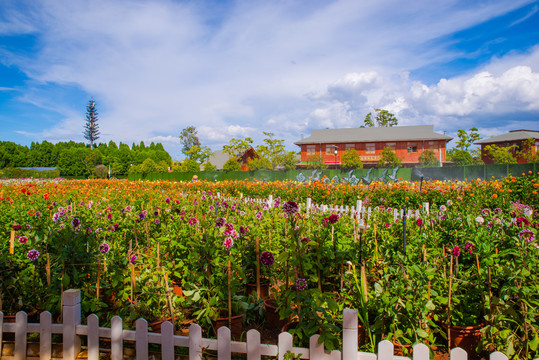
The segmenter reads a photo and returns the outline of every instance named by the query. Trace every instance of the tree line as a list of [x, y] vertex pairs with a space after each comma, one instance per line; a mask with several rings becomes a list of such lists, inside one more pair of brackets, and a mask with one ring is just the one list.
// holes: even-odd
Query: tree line
[[0, 168], [35, 167], [56, 167], [62, 176], [106, 177], [110, 171], [111, 176], [126, 176], [133, 167], [139, 167], [145, 162], [151, 161], [163, 171], [172, 165], [171, 157], [163, 147], [161, 143], [151, 143], [148, 147], [142, 142], [130, 146], [121, 142], [118, 146], [113, 140], [108, 143], [100, 143], [93, 148], [84, 143], [78, 143], [73, 141], [53, 143], [46, 141], [39, 143], [33, 141], [29, 147], [5, 141], [0, 141]]

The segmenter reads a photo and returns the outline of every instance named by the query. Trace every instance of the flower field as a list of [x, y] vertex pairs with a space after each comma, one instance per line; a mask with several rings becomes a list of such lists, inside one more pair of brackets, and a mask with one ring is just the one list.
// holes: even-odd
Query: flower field
[[[531, 173], [490, 181], [373, 183], [368, 187], [345, 184], [239, 181], [181, 183], [160, 181], [150, 182], [91, 180], [7, 181], [0, 184], [0, 292], [0, 309], [9, 316], [22, 309], [30, 314], [45, 310], [60, 318], [61, 293], [68, 288], [81, 288], [83, 314], [97, 313], [104, 320], [119, 314], [128, 325], [141, 316], [151, 322], [171, 317], [178, 332], [194, 321], [201, 325], [209, 336], [215, 335], [216, 319], [242, 315], [243, 329], [258, 323], [270, 328], [292, 321], [289, 330], [301, 343], [317, 332], [328, 349], [339, 348], [339, 323], [343, 308], [358, 308], [361, 347], [373, 352], [378, 341], [389, 338], [406, 354], [411, 343], [424, 342], [437, 354], [457, 345], [478, 354], [499, 350], [516, 359], [534, 358], [539, 355], [539, 247], [536, 239], [539, 177]], [[258, 283], [260, 289], [269, 283], [269, 295], [279, 314], [279, 324], [270, 324], [269, 307], [249, 289]], [[361, 199], [364, 212], [322, 212], [322, 204], [354, 207]], [[469, 344], [461, 339], [458, 326], [480, 328]], [[305, 204], [309, 197], [313, 204], [308, 210]]]

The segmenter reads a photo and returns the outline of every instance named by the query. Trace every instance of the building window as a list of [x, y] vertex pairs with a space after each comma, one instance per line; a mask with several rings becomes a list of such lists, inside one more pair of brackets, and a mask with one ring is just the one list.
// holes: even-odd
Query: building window
[[369, 154], [374, 154], [375, 152], [376, 144], [374, 143], [367, 143], [366, 146], [366, 153]]
[[333, 154], [334, 150], [337, 149], [336, 145], [331, 144], [327, 144], [326, 147], [326, 154]]
[[407, 152], [410, 153], [416, 153], [417, 151], [417, 143], [413, 142], [409, 142], [407, 145]]
[[345, 146], [345, 150], [355, 150], [355, 144], [346, 144]]
[[306, 147], [306, 151], [307, 155], [314, 155], [316, 150], [316, 146], [314, 145], [307, 145]]
[[394, 151], [396, 151], [396, 143], [394, 142], [390, 142], [392, 143], [387, 143], [385, 144], [385, 148], [389, 148]]

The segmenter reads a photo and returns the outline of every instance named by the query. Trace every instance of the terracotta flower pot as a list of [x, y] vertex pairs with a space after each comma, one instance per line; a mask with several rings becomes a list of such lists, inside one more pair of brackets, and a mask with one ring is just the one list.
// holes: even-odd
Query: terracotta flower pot
[[[242, 325], [244, 314], [233, 316], [230, 319], [231, 322], [230, 326], [231, 334], [232, 338], [240, 338], [243, 330], [243, 326]], [[226, 326], [224, 327], [229, 327], [229, 320], [228, 316], [223, 318], [218, 318], [215, 323], [214, 328], [217, 335], [217, 330], [221, 327]]]
[[[269, 297], [269, 284], [267, 283], [261, 283], [260, 286], [260, 298], [265, 299]], [[247, 289], [247, 295], [254, 294], [256, 294], [257, 287], [256, 284], [248, 284], [246, 285]]]
[[468, 354], [477, 354], [475, 349], [482, 339], [481, 329], [485, 326], [482, 324], [479, 325], [463, 327], [450, 325], [449, 329], [451, 336], [451, 341], [450, 345], [451, 349], [457, 347], [464, 349]]
[[264, 304], [266, 311], [266, 327], [270, 329], [280, 329], [287, 323], [287, 319], [281, 320], [277, 309], [276, 299], [271, 298], [264, 300]]
[[152, 332], [159, 333], [161, 333], [161, 325], [166, 321], [171, 321], [172, 319], [172, 317], [168, 317], [168, 318], [154, 322], [148, 324], [148, 328], [149, 326], [152, 330]]

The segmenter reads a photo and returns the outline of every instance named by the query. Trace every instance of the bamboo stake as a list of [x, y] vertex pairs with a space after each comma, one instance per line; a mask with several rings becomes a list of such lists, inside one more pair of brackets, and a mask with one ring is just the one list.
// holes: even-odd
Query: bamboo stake
[[51, 281], [50, 274], [50, 261], [49, 254], [47, 251], [46, 256], [46, 275], [47, 285], [50, 285]]
[[257, 298], [261, 298], [260, 289], [260, 255], [259, 242], [259, 238], [257, 237], [255, 238], [256, 254], [256, 288]]
[[96, 298], [99, 299], [100, 297], [100, 277], [101, 259], [99, 258], [98, 257], [97, 274], [96, 292]]
[[448, 349], [451, 349], [451, 330], [450, 326], [451, 322], [451, 301], [452, 291], [453, 271], [453, 256], [451, 256], [450, 267], [449, 289], [448, 304], [448, 324], [447, 322], [448, 328]]
[[165, 287], [166, 293], [165, 291], [168, 300], [172, 323], [174, 326], [174, 331], [173, 331], [175, 334], [175, 320], [172, 302], [170, 294], [170, 291], [168, 283], [168, 277], [166, 273], [165, 272], [164, 268], [161, 268], [164, 277], [165, 283]]
[[366, 304], [368, 302], [367, 283], [365, 268], [365, 267], [363, 264], [361, 267], [361, 280], [365, 301]]
[[15, 232], [13, 229], [10, 234], [10, 248], [9, 252], [10, 254], [14, 254], [14, 246]]

